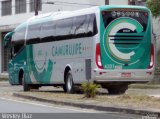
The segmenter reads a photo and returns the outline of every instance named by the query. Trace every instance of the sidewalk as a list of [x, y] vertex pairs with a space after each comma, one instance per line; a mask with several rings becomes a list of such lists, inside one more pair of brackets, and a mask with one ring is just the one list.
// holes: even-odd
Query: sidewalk
[[41, 97], [30, 95], [23, 93], [25, 94], [19, 93], [13, 93], [13, 96], [17, 97], [22, 98], [33, 100], [44, 102], [55, 104], [61, 105], [72, 106], [83, 108], [99, 110], [100, 111], [106, 111], [117, 112], [131, 114], [136, 114], [141, 115], [148, 114], [152, 114], [160, 116], [160, 109], [147, 108], [143, 108], [139, 109], [131, 106], [125, 107], [127, 106], [118, 106], [115, 104], [109, 104], [109, 105], [107, 104], [99, 103], [95, 101], [90, 100], [90, 98], [87, 102], [87, 100], [83, 101], [79, 101], [78, 99], [78, 101], [73, 99], [61, 99], [57, 97], [58, 98], [46, 99], [45, 97]]

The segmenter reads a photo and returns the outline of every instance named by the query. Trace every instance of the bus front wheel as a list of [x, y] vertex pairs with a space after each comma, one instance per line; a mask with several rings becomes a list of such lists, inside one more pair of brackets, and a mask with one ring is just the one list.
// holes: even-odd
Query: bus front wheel
[[73, 78], [71, 72], [69, 71], [66, 75], [65, 80], [65, 84], [63, 88], [65, 92], [70, 93], [74, 93], [74, 87]]
[[26, 83], [24, 76], [24, 73], [22, 79], [23, 91], [30, 91], [30, 85]]

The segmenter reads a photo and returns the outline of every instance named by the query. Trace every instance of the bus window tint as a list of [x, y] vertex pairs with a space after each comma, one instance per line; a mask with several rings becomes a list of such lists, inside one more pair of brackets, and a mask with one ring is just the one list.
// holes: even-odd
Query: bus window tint
[[56, 40], [55, 39], [55, 25], [53, 21], [48, 21], [50, 22], [46, 22], [42, 23], [41, 36], [41, 42], [48, 42]]
[[97, 33], [97, 29], [96, 18], [95, 14], [87, 14], [89, 15], [85, 15], [68, 18], [57, 20], [43, 22], [40, 24], [35, 24], [29, 25], [28, 30], [27, 40], [27, 44], [31, 44], [38, 43], [55, 41], [73, 39], [78, 38], [89, 37], [94, 35]]
[[71, 32], [73, 23], [73, 19], [72, 21], [73, 18], [66, 18], [68, 19], [64, 19], [56, 21], [56, 39], [58, 40], [67, 39], [71, 39], [71, 34], [72, 36]]
[[96, 35], [98, 32], [97, 25], [96, 16], [94, 15], [93, 28], [93, 35]]
[[22, 27], [22, 28], [16, 30], [12, 37], [12, 42], [14, 49], [14, 54], [18, 53], [22, 48], [23, 48], [25, 39], [26, 27]]
[[73, 30], [75, 37], [85, 37], [85, 36], [87, 32], [88, 23], [88, 19], [87, 15], [82, 15], [84, 16], [78, 16], [74, 18], [74, 26]]
[[21, 28], [16, 31], [15, 32], [12, 37], [12, 40], [15, 42], [23, 42], [24, 43], [25, 36], [26, 28], [27, 27], [22, 27], [24, 28]]
[[96, 18], [95, 14], [90, 14], [92, 15], [88, 15], [89, 19], [87, 32], [87, 36], [92, 36], [96, 34], [97, 33], [97, 29]]
[[41, 42], [40, 41], [40, 34], [41, 28], [41, 24], [32, 24], [34, 25], [29, 25], [28, 27], [28, 31], [27, 35], [28, 33], [27, 38], [27, 44], [32, 44]]

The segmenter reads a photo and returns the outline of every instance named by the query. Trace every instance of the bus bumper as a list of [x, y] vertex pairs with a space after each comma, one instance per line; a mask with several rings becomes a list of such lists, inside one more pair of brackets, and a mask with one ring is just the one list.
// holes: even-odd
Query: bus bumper
[[153, 78], [154, 80], [154, 70], [150, 70], [151, 69], [147, 70], [121, 70], [117, 71], [113, 70], [115, 71], [99, 70], [94, 70], [93, 77], [93, 81], [98, 83], [99, 81], [99, 83], [104, 82], [128, 82], [132, 83], [133, 81], [133, 83], [140, 82], [148, 82], [152, 80]]

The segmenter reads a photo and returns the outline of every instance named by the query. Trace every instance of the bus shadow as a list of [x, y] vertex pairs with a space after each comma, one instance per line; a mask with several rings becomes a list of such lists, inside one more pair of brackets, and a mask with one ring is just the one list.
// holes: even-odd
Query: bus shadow
[[[54, 88], [50, 89], [42, 89], [44, 88], [37, 90], [39, 89], [31, 89], [31, 92], [38, 92], [47, 93], [51, 93], [54, 94], [52, 93], [59, 94], [68, 94], [65, 92], [64, 91], [62, 88], [60, 88], [52, 89]], [[108, 91], [101, 89], [103, 90], [99, 90], [97, 93], [97, 95], [109, 95], [108, 92]], [[83, 91], [79, 90], [76, 91], [72, 94], [82, 94], [83, 95], [84, 94]]]

